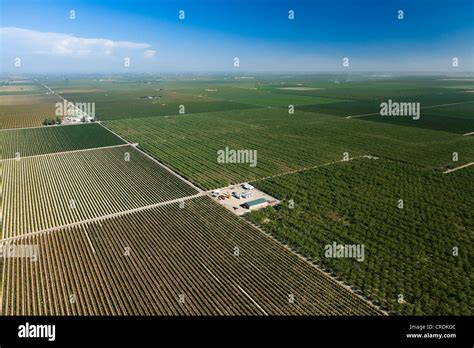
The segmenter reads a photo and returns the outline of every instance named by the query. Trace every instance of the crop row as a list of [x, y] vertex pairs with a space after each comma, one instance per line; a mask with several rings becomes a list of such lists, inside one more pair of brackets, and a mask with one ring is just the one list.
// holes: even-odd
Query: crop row
[[5, 159], [38, 155], [60, 152], [118, 145], [123, 144], [123, 141], [102, 127], [97, 123], [68, 126], [56, 126], [30, 129], [6, 130], [0, 132], [0, 159]]
[[27, 315], [252, 315], [380, 315], [378, 310], [250, 225], [216, 204], [207, 196], [186, 201], [184, 207], [177, 203], [63, 229], [21, 238], [14, 243], [37, 245], [39, 252], [37, 260], [5, 258], [3, 286], [4, 301], [0, 313], [6, 315], [22, 314]]
[[19, 128], [41, 126], [44, 119], [55, 117], [55, 109], [54, 104], [45, 104], [21, 105], [4, 105], [0, 106], [0, 129]]
[[3, 224], [3, 238], [7, 238], [128, 210], [192, 195], [197, 191], [134, 149], [131, 145], [112, 148], [62, 153], [35, 157], [27, 157], [17, 161], [13, 159], [3, 162], [3, 204], [2, 208]]

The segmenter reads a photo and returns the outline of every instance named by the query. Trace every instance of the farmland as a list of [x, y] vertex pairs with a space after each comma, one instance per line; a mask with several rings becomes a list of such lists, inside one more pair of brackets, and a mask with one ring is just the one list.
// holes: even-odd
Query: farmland
[[315, 96], [310, 96], [295, 94], [277, 94], [255, 88], [220, 86], [213, 89], [209, 88], [193, 88], [189, 89], [185, 88], [173, 90], [188, 95], [200, 95], [211, 98], [215, 98], [259, 106], [286, 107], [291, 104], [293, 105], [324, 104], [338, 102], [342, 99], [337, 99]]
[[0, 150], [1, 148], [0, 158], [5, 159], [14, 158], [18, 152], [21, 157], [38, 155], [100, 147], [119, 145], [125, 143], [121, 140], [97, 124], [83, 124], [85, 125], [60, 126], [44, 127], [38, 128], [0, 131]]
[[[40, 81], [71, 102], [96, 103], [96, 114], [101, 123], [0, 130], [2, 209], [2, 239], [13, 245], [36, 245], [39, 249], [38, 261], [0, 257], [1, 314], [66, 315], [375, 315], [386, 313], [369, 303], [368, 299], [390, 313], [406, 315], [468, 315], [472, 312], [471, 269], [473, 219], [473, 166], [443, 175], [444, 171], [474, 162], [474, 137], [462, 135], [473, 131], [471, 82], [446, 80], [435, 77], [397, 77], [379, 78], [356, 75], [287, 76], [265, 75], [242, 79], [235, 76], [114, 76], [85, 77], [41, 76]], [[0, 97], [0, 120], [3, 128], [32, 127], [48, 113], [56, 95], [13, 93], [16, 87]], [[198, 189], [211, 190], [246, 181], [282, 201], [280, 206], [267, 208], [239, 217], [213, 201]], [[396, 101], [420, 101], [423, 107], [420, 119], [379, 116], [380, 103], [390, 98]], [[364, 245], [365, 259], [325, 257], [324, 246], [334, 243]], [[218, 161], [218, 152], [227, 149], [256, 151], [256, 165]], [[289, 113], [288, 105], [295, 105], [295, 114]], [[37, 87], [37, 82], [20, 82]], [[128, 144], [107, 129], [128, 140]], [[345, 152], [351, 160], [342, 162]], [[377, 114], [346, 118], [367, 113]]]
[[35, 82], [31, 80], [18, 80], [0, 79], [0, 96], [14, 95], [18, 95], [39, 94], [44, 93], [44, 89], [39, 85]]
[[46, 118], [55, 116], [55, 103], [59, 101], [57, 97], [41, 95], [0, 95], [0, 129], [31, 127], [41, 126], [43, 120]]
[[[426, 77], [426, 78], [411, 79], [407, 78], [369, 81], [349, 81], [337, 84], [332, 83], [319, 83], [323, 88], [312, 90], [285, 90], [270, 84], [261, 88], [275, 93], [314, 96], [329, 98], [346, 98], [342, 101], [324, 104], [316, 103], [312, 105], [302, 105], [297, 108], [300, 110], [346, 117], [364, 114], [374, 114], [363, 118], [363, 120], [381, 122], [391, 124], [445, 131], [463, 134], [474, 128], [472, 117], [472, 108], [474, 104], [474, 96], [468, 91], [474, 88], [474, 84], [462, 86], [462, 88], [456, 88], [458, 82], [447, 80]], [[419, 102], [422, 109], [421, 118], [414, 122], [411, 118], [389, 117], [379, 117], [380, 103], [389, 99], [399, 102], [414, 101]], [[307, 86], [313, 85], [310, 81]], [[433, 106], [446, 105], [438, 107]]]
[[[164, 85], [152, 84], [154, 85], [126, 83], [127, 81], [113, 84], [97, 82], [88, 88], [84, 88], [78, 91], [72, 88], [66, 89], [59, 87], [58, 89], [61, 96], [72, 102], [94, 102], [96, 105], [96, 111], [99, 120], [108, 120], [173, 115], [180, 113], [180, 106], [184, 105], [186, 113], [192, 114], [202, 112], [207, 112], [254, 108], [255, 106], [246, 104], [213, 98], [206, 97], [202, 95], [189, 95], [165, 89]], [[154, 99], [147, 99], [148, 96]]]
[[37, 261], [9, 258], [4, 268], [3, 292], [4, 300], [0, 313], [8, 315], [18, 314], [43, 315], [247, 315], [378, 315], [379, 311], [250, 225], [214, 203], [207, 196], [185, 201], [184, 208], [176, 203], [147, 210], [18, 239], [14, 243], [39, 245], [39, 256]]
[[[474, 172], [471, 168], [448, 175], [423, 169], [414, 165], [379, 159], [359, 159], [352, 161], [255, 182], [255, 186], [285, 201], [278, 209], [269, 208], [251, 213], [248, 218], [286, 243], [330, 269], [348, 283], [353, 284], [371, 298], [392, 311], [407, 315], [466, 315], [470, 313], [474, 294], [470, 285], [472, 278], [470, 256], [474, 251], [472, 242], [474, 226], [474, 192], [471, 184], [474, 179]], [[334, 242], [341, 244], [356, 244], [365, 246], [365, 262], [345, 258], [339, 259], [326, 257], [324, 246]], [[290, 200], [294, 200], [294, 209], [287, 204]], [[399, 199], [403, 199], [403, 207], [399, 208]], [[459, 248], [459, 254], [454, 255], [454, 248]], [[404, 298], [400, 304], [400, 293]]]
[[17, 161], [13, 159], [3, 162], [3, 202], [2, 214], [4, 218], [3, 227], [3, 238], [7, 238], [64, 225], [179, 198], [196, 194], [195, 190], [143, 155], [130, 146], [120, 146], [115, 148], [70, 152], [34, 157], [27, 157]]
[[[370, 122], [360, 119], [348, 119], [309, 112], [296, 111], [294, 115], [290, 115], [286, 109], [270, 109], [266, 108], [195, 114], [163, 118], [159, 117], [105, 122], [106, 126], [133, 142], [138, 142], [143, 149], [173, 168], [195, 183], [206, 189], [228, 186], [232, 184], [342, 159], [343, 153], [348, 152], [351, 157], [368, 154], [386, 157], [438, 169], [460, 165], [474, 160], [474, 139], [447, 132], [395, 125], [379, 122]], [[226, 147], [237, 149], [256, 149], [258, 156], [258, 163], [256, 167], [251, 167], [246, 163], [230, 164], [217, 163], [217, 151]], [[451, 160], [453, 152], [459, 153], [459, 161], [455, 163]]]

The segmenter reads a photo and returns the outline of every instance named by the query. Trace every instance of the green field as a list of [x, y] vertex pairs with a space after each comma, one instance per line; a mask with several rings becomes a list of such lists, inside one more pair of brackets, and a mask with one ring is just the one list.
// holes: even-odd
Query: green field
[[[209, 189], [254, 179], [342, 159], [343, 153], [348, 152], [351, 157], [368, 154], [392, 158], [433, 168], [454, 167], [474, 160], [474, 139], [446, 132], [393, 125], [379, 122], [369, 122], [358, 119], [349, 119], [306, 112], [297, 112], [293, 115], [289, 115], [287, 109], [255, 109], [185, 115], [166, 118], [159, 117], [105, 122], [106, 126], [119, 133], [130, 141], [139, 143], [140, 147], [202, 187]], [[217, 162], [217, 151], [227, 147], [234, 149], [257, 149], [257, 167], [252, 167], [242, 163], [226, 163], [222, 164]], [[459, 152], [459, 162], [452, 162], [452, 152]]]
[[[207, 197], [185, 200], [184, 208], [177, 202], [98, 221], [23, 237], [18, 243], [38, 245], [39, 262], [26, 262], [13, 258], [6, 259], [4, 287], [0, 289], [4, 297], [0, 315], [85, 315], [242, 316], [380, 315], [378, 310], [258, 230]], [[77, 304], [69, 301], [71, 293], [76, 294]], [[179, 301], [181, 293], [186, 297], [184, 303]], [[130, 251], [129, 255], [123, 256], [126, 246]], [[294, 303], [288, 301], [290, 294], [294, 296]], [[235, 248], [239, 248], [240, 254], [235, 256]], [[42, 288], [34, 284], [49, 284]]]
[[[276, 93], [348, 99], [341, 102], [326, 104], [302, 105], [297, 108], [300, 110], [347, 117], [374, 113], [372, 116], [363, 116], [361, 120], [381, 122], [398, 125], [438, 130], [462, 134], [470, 132], [474, 129], [473, 111], [474, 103], [474, 84], [461, 86], [464, 88], [454, 88], [459, 82], [430, 77], [423, 78], [402, 78], [390, 80], [353, 81], [338, 83], [306, 83], [307, 86], [318, 85], [318, 89], [305, 91], [283, 90], [273, 84], [261, 87]], [[421, 109], [421, 118], [415, 121], [408, 117], [383, 117], [379, 116], [380, 104], [389, 100], [396, 102], [419, 102]]]
[[[93, 89], [89, 93], [85, 87], [81, 93], [60, 93], [64, 98], [72, 102], [94, 102], [96, 115], [98, 120], [108, 120], [173, 115], [180, 114], [180, 105], [184, 105], [184, 112], [187, 114], [238, 109], [244, 109], [253, 108], [254, 106], [245, 104], [208, 98], [199, 96], [185, 95], [171, 91], [167, 91], [157, 87], [158, 88], [140, 88], [128, 90], [116, 89], [111, 89], [98, 92]], [[156, 99], [146, 99], [147, 96], [160, 97]]]
[[[250, 225], [250, 221], [317, 264], [357, 292], [392, 313], [407, 315], [471, 315], [473, 306], [472, 275], [474, 207], [474, 165], [443, 175], [443, 171], [474, 162], [474, 137], [466, 134], [474, 131], [474, 82], [471, 77], [365, 75], [361, 74], [321, 75], [151, 75], [114, 74], [109, 76], [42, 76], [40, 81], [71, 102], [95, 103], [96, 118], [105, 126], [206, 191], [245, 181], [282, 200], [281, 205], [253, 212], [240, 219], [207, 197], [187, 199], [184, 211], [174, 201], [197, 194], [195, 189], [155, 163], [97, 123], [66, 126], [0, 130], [0, 150], [4, 193], [2, 210], [3, 236], [41, 242], [43, 250], [54, 244], [62, 254], [44, 259], [50, 277], [63, 277], [53, 264], [69, 265], [78, 273], [88, 268], [93, 276], [80, 279], [82, 291], [88, 298], [81, 310], [63, 303], [63, 290], [56, 281], [40, 295], [55, 297], [48, 305], [28, 300], [28, 306], [18, 306], [15, 293], [34, 293], [24, 272], [33, 272], [43, 280], [42, 272], [10, 261], [3, 282], [10, 313], [106, 314], [261, 313], [230, 282], [241, 276], [240, 283], [268, 314], [376, 314], [377, 310], [327, 277]], [[0, 97], [0, 128], [31, 127], [50, 114], [57, 96], [45, 94], [44, 88], [32, 80], [9, 80]], [[422, 118], [380, 116], [380, 103], [388, 101], [420, 102]], [[351, 258], [327, 258], [323, 248], [331, 243], [364, 245], [364, 261]], [[218, 162], [219, 150], [248, 150], [257, 155], [255, 164]], [[190, 296], [198, 307], [176, 307], [172, 300], [181, 287], [193, 292], [197, 285], [206, 296]], [[137, 247], [133, 265], [125, 271], [120, 252], [125, 241]], [[120, 304], [111, 304], [107, 296], [96, 302], [97, 291], [92, 287], [85, 289], [90, 282], [100, 282]], [[149, 290], [154, 279], [171, 279], [170, 289]], [[52, 233], [24, 236], [29, 233], [71, 224], [75, 225]], [[287, 295], [294, 292], [302, 300], [296, 307], [287, 307]], [[244, 249], [238, 260], [223, 250], [233, 250], [238, 243]], [[154, 256], [170, 265], [169, 271], [159, 268]], [[126, 288], [113, 291], [124, 273]], [[296, 260], [304, 266], [294, 278]], [[68, 273], [65, 287], [71, 285], [75, 276]], [[332, 307], [342, 293], [345, 302]], [[69, 254], [79, 244], [82, 254]], [[156, 293], [167, 302], [158, 305]], [[126, 152], [131, 153], [131, 162], [124, 160]], [[288, 106], [295, 105], [295, 114], [289, 113]], [[192, 275], [183, 275], [183, 264]], [[245, 306], [235, 306], [227, 297]], [[153, 211], [141, 210], [151, 204]], [[342, 161], [345, 154], [352, 160]]]
[[15, 158], [18, 152], [21, 157], [59, 152], [77, 150], [123, 144], [124, 142], [98, 124], [80, 124], [82, 125], [61, 126], [57, 126], [27, 129], [11, 130], [6, 130], [0, 131], [0, 147], [1, 151], [0, 156], [2, 159]]
[[176, 89], [175, 91], [189, 95], [200, 95], [211, 98], [215, 98], [258, 106], [273, 107], [283, 107], [288, 108], [289, 105], [295, 105], [322, 104], [338, 102], [342, 100], [317, 96], [309, 96], [293, 94], [279, 94], [264, 90], [260, 90], [256, 88], [240, 87], [217, 86], [213, 88], [186, 88]]
[[[474, 191], [471, 184], [474, 179], [474, 168], [445, 175], [413, 165], [380, 159], [376, 160], [365, 158], [255, 182], [257, 187], [283, 200], [283, 204], [275, 209], [271, 207], [248, 214], [248, 218], [310, 258], [330, 269], [338, 276], [390, 310], [406, 315], [470, 315], [474, 293], [470, 285], [474, 279], [471, 270], [472, 266], [474, 217], [472, 208], [474, 204]], [[325, 258], [325, 245], [334, 243], [341, 244], [361, 244], [365, 246], [365, 260], [360, 262], [352, 258]], [[453, 247], [459, 248], [459, 256], [453, 256]], [[403, 199], [403, 209], [398, 208], [398, 199]], [[294, 200], [294, 209], [289, 208], [289, 200]], [[398, 303], [400, 293], [405, 303]]]

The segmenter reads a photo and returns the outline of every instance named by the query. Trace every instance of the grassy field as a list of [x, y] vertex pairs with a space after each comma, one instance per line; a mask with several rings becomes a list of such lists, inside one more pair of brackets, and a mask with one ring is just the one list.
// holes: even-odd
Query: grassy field
[[[105, 122], [106, 126], [117, 132], [133, 142], [138, 142], [143, 149], [177, 170], [192, 181], [204, 188], [214, 188], [236, 183], [337, 160], [341, 160], [344, 152], [348, 152], [351, 157], [367, 154], [382, 156], [434, 168], [454, 167], [474, 160], [474, 139], [446, 132], [393, 125], [379, 122], [369, 122], [358, 119], [349, 119], [306, 112], [297, 112], [293, 115], [289, 115], [287, 109], [257, 109], [195, 114], [164, 118], [163, 117]], [[234, 149], [248, 149], [257, 150], [257, 164], [254, 168], [244, 163], [217, 163], [217, 151], [227, 147]], [[459, 162], [452, 162], [452, 152], [459, 152]]]
[[60, 126], [44, 127], [38, 128], [0, 131], [1, 159], [15, 158], [18, 152], [21, 157], [53, 153], [56, 152], [70, 151], [123, 144], [123, 141], [112, 134], [98, 124], [80, 124], [82, 125]]
[[6, 262], [3, 287], [4, 299], [0, 314], [7, 315], [243, 315], [379, 315], [379, 311], [256, 229], [206, 197], [185, 201], [184, 209], [177, 203], [38, 235], [29, 236], [17, 243], [39, 245], [39, 259], [35, 262], [9, 258]]
[[[20, 161], [13, 160], [3, 161], [3, 238], [7, 238], [64, 225], [188, 196], [195, 194], [197, 191], [130, 146], [56, 154], [44, 156], [25, 158]], [[129, 153], [129, 161], [125, 160]]]
[[[275, 209], [270, 207], [247, 215], [249, 219], [312, 259], [330, 269], [349, 284], [353, 284], [365, 294], [392, 311], [407, 315], [467, 315], [471, 313], [474, 293], [470, 284], [473, 280], [470, 257], [473, 253], [474, 207], [474, 191], [471, 184], [474, 179], [474, 168], [446, 175], [412, 165], [380, 159], [376, 160], [363, 158], [348, 162], [255, 182], [257, 187], [283, 200], [283, 204]], [[353, 258], [326, 258], [324, 246], [334, 243], [341, 244], [360, 244], [365, 246], [365, 258], [362, 263]], [[453, 247], [459, 248], [459, 255], [453, 256]], [[403, 209], [398, 208], [399, 199], [403, 199]], [[290, 208], [289, 200], [294, 200], [294, 208]], [[404, 303], [398, 302], [401, 293]]]

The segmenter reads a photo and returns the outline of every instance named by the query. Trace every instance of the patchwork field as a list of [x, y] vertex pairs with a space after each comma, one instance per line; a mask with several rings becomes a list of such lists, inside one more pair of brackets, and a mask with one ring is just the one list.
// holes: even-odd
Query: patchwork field
[[277, 315], [378, 315], [379, 311], [253, 227], [204, 196], [186, 201], [183, 209], [177, 203], [69, 228], [31, 236], [14, 243], [39, 245], [39, 255], [37, 261], [9, 258], [5, 264], [3, 286], [4, 301], [0, 313], [6, 315]]
[[[40, 81], [71, 102], [95, 103], [96, 116], [102, 123], [0, 130], [1, 204], [2, 241], [15, 245], [35, 245], [40, 249], [37, 261], [19, 258], [0, 258], [0, 315], [374, 315], [385, 314], [363, 298], [370, 299], [391, 313], [406, 315], [471, 315], [474, 295], [471, 289], [474, 218], [473, 165], [443, 175], [443, 171], [474, 163], [474, 136], [464, 135], [473, 131], [474, 81], [429, 76], [297, 75], [290, 76], [270, 75], [242, 76], [186, 76], [122, 75], [86, 77], [42, 76]], [[34, 80], [9, 80], [0, 98], [0, 128], [33, 127], [52, 115], [57, 97]], [[246, 182], [283, 201], [280, 206], [264, 208], [241, 218], [219, 205], [180, 176], [206, 190]], [[421, 119], [379, 116], [380, 103], [387, 100], [421, 102]], [[333, 243], [365, 246], [364, 259], [326, 257], [324, 247]], [[255, 150], [255, 164], [217, 159], [220, 150]], [[297, 256], [295, 251], [312, 260], [317, 267]], [[101, 125], [123, 137], [135, 146], [126, 143]], [[295, 114], [289, 114], [287, 105], [295, 105]], [[141, 150], [158, 160], [161, 165], [143, 154]], [[377, 114], [348, 119], [368, 112]], [[316, 268], [322, 266], [332, 277]]]
[[[376, 160], [365, 158], [255, 182], [255, 186], [284, 201], [281, 206], [253, 212], [246, 216], [278, 238], [329, 269], [348, 283], [353, 284], [365, 294], [391, 311], [407, 315], [467, 315], [471, 313], [474, 293], [470, 284], [473, 280], [470, 258], [474, 251], [473, 246], [474, 216], [472, 208], [474, 204], [474, 191], [471, 184], [474, 179], [474, 167], [447, 175], [408, 164], [380, 159]], [[355, 258], [326, 258], [325, 247], [334, 243], [342, 245], [365, 245], [365, 259], [360, 262]], [[403, 209], [399, 207], [399, 199], [403, 199]], [[293, 208], [289, 206], [290, 199], [295, 203]], [[459, 254], [453, 254], [456, 247]]]
[[[463, 90], [451, 89], [452, 81], [438, 81], [429, 87], [422, 81], [408, 81], [388, 83], [373, 82], [372, 84], [346, 83], [339, 87], [329, 86], [323, 89], [306, 91], [294, 90], [283, 90], [272, 87], [266, 88], [276, 93], [319, 96], [335, 98], [345, 98], [353, 100], [327, 104], [302, 105], [297, 108], [300, 110], [347, 117], [360, 117], [357, 115], [374, 114], [372, 115], [362, 116], [361, 120], [381, 122], [398, 125], [423, 128], [463, 134], [474, 129], [473, 111], [474, 103], [474, 95]], [[421, 109], [421, 115], [419, 120], [414, 120], [410, 117], [380, 117], [380, 104], [389, 100], [396, 102], [419, 102]]]
[[[386, 157], [438, 169], [458, 166], [474, 160], [474, 138], [445, 132], [352, 119], [298, 111], [292, 116], [285, 109], [251, 109], [177, 116], [166, 118], [159, 117], [105, 122], [106, 126], [119, 133], [130, 141], [139, 143], [141, 148], [175, 169], [195, 183], [206, 189], [228, 186], [232, 184], [334, 161], [341, 160], [345, 151], [352, 157], [368, 154]], [[227, 148], [234, 149], [248, 149], [257, 151], [257, 165], [253, 168], [247, 163], [217, 163], [217, 151]], [[456, 151], [459, 155], [459, 162], [452, 162], [452, 153]]]
[[124, 143], [123, 141], [112, 134], [98, 124], [82, 124], [84, 125], [57, 126], [15, 130], [8, 130], [0, 131], [0, 158], [4, 159], [15, 158], [18, 152], [21, 157], [84, 149], [119, 145]]
[[192, 195], [197, 191], [160, 166], [138, 152], [132, 146], [121, 146], [115, 148], [70, 152], [34, 157], [24, 158], [19, 161], [12, 159], [3, 162], [3, 238], [7, 238], [90, 219]]

